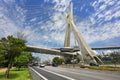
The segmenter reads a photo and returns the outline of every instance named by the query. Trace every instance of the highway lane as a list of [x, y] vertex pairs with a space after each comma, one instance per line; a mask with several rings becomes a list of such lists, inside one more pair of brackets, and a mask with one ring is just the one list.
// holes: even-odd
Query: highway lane
[[[43, 68], [33, 66], [32, 68], [39, 73], [41, 74], [39, 75], [41, 75], [47, 79], [50, 80], [75, 80], [69, 77], [58, 74], [48, 71], [47, 71]], [[39, 79], [38, 78], [38, 80], [39, 80]]]
[[[94, 70], [84, 69], [77, 69], [63, 68], [59, 67], [46, 66], [46, 67], [41, 69], [45, 70], [50, 71], [60, 74], [64, 75], [68, 77], [70, 77], [76, 80], [120, 80], [120, 72], [103, 71]], [[57, 78], [56, 78], [55, 80], [62, 80]]]

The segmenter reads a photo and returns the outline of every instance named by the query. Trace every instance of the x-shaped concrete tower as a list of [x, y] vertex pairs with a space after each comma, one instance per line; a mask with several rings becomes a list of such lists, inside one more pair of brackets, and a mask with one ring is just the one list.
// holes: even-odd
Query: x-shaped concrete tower
[[70, 34], [71, 30], [72, 30], [76, 40], [77, 40], [78, 45], [84, 59], [86, 56], [89, 62], [99, 63], [103, 63], [96, 55], [89, 46], [86, 42], [77, 28], [74, 22], [73, 15], [73, 7], [71, 3], [70, 8], [70, 13], [69, 14], [65, 13], [65, 15], [67, 23], [66, 32], [64, 44], [64, 47], [70, 47]]

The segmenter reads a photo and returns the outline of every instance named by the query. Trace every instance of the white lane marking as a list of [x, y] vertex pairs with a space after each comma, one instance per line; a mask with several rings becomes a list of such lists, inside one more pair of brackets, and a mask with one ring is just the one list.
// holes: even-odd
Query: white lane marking
[[96, 79], [100, 78], [98, 79], [104, 79], [104, 77], [97, 76], [91, 75], [92, 74], [87, 75], [84, 73], [81, 74], [77, 72], [72, 71], [72, 72], [64, 70], [60, 70], [59, 68], [59, 71], [62, 71], [74, 74], [76, 74], [89, 77], [98, 78]]
[[47, 70], [37, 67], [37, 68], [45, 71], [56, 75], [67, 79], [70, 80], [77, 80], [72, 78], [71, 78], [57, 73]]
[[28, 67], [30, 68], [38, 75], [45, 80], [49, 80], [48, 79], [44, 77], [44, 76], [39, 73], [34, 69], [32, 67]]

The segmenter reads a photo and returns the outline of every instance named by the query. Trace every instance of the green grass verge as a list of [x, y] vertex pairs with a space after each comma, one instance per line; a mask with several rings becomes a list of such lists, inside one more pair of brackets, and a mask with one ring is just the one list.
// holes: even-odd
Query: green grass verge
[[85, 68], [89, 69], [98, 70], [111, 71], [119, 71], [120, 73], [120, 67], [116, 67], [108, 66], [90, 66], [80, 65], [76, 64], [78, 65], [75, 65], [75, 67], [73, 67], [73, 64], [66, 64], [68, 65], [64, 64], [59, 66], [62, 66], [60, 67], [73, 68]]
[[6, 74], [4, 73], [0, 73], [0, 80], [32, 80], [32, 76], [31, 78], [29, 70], [28, 68], [21, 68], [18, 72], [18, 70], [19, 69], [15, 68], [10, 71], [10, 75], [9, 79], [5, 79], [4, 75]]
[[112, 71], [120, 71], [120, 68], [118, 67], [114, 68], [116, 67], [106, 66], [88, 66], [89, 69], [99, 70], [103, 70]]

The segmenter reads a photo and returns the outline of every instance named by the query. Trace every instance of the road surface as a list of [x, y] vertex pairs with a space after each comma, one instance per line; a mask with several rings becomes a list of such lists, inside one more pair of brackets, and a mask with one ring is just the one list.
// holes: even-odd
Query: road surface
[[[33, 69], [39, 73], [41, 77], [41, 74], [43, 78], [44, 76], [45, 80], [75, 80], [71, 78], [63, 75], [59, 74], [49, 71], [44, 68], [36, 67], [35, 66], [31, 68]], [[37, 80], [39, 80], [38, 78]]]
[[43, 76], [49, 80], [120, 80], [120, 72], [118, 72], [104, 71], [92, 70], [86, 69], [75, 69], [65, 68], [57, 67], [47, 66], [44, 68], [36, 67], [32, 67]]

